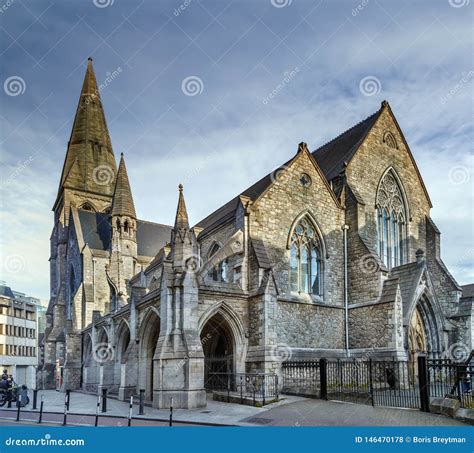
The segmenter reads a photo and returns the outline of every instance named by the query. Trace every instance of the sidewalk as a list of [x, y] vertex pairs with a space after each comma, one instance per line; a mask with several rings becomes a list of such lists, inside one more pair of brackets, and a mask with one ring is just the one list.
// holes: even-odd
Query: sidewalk
[[[178, 424], [182, 422], [210, 425], [259, 426], [426, 426], [467, 426], [451, 418], [415, 410], [383, 407], [322, 400], [283, 395], [282, 400], [262, 408], [208, 400], [207, 407], [189, 410], [185, 409], [173, 409], [173, 420]], [[97, 396], [78, 392], [71, 392], [69, 415], [81, 415], [88, 419], [86, 423], [90, 425], [97, 408]], [[58, 420], [61, 420], [64, 409], [65, 394], [50, 390], [38, 391], [37, 413], [39, 408], [42, 394], [44, 397], [44, 413], [57, 413]], [[169, 409], [157, 409], [146, 406], [144, 415], [138, 415], [139, 406], [135, 404], [133, 408], [133, 419], [142, 424], [149, 420], [160, 420], [164, 423], [154, 423], [166, 425], [170, 414]], [[107, 424], [104, 415], [110, 417], [109, 423], [117, 423], [112, 417], [128, 417], [130, 403], [107, 398], [107, 413], [98, 412], [102, 419], [101, 424]], [[30, 394], [30, 404], [21, 410], [32, 411], [32, 394]], [[15, 412], [17, 408], [13, 407], [7, 411]], [[36, 420], [37, 416], [33, 413], [31, 418]], [[7, 410], [5, 405], [2, 409]]]
[[[284, 395], [284, 399], [263, 408], [207, 400], [207, 407], [196, 409], [173, 409], [173, 421], [178, 421], [221, 425], [240, 425], [242, 420], [259, 416], [270, 408], [274, 408], [286, 404], [302, 400], [305, 398]], [[97, 404], [97, 396], [79, 392], [71, 392], [69, 414], [95, 415]], [[56, 412], [63, 413], [64, 409], [65, 394], [53, 390], [38, 391], [37, 410], [39, 411], [41, 396], [44, 396], [43, 412]], [[145, 415], [138, 415], [139, 408], [137, 403], [133, 405], [133, 418], [169, 420], [170, 409], [156, 409], [148, 406], [144, 408]], [[107, 398], [107, 413], [98, 412], [100, 415], [128, 417], [129, 409], [129, 402], [119, 401], [112, 398]], [[30, 403], [21, 410], [32, 411], [33, 403], [33, 393], [29, 391]], [[13, 402], [11, 411], [17, 411]], [[6, 405], [1, 409], [7, 409]]]

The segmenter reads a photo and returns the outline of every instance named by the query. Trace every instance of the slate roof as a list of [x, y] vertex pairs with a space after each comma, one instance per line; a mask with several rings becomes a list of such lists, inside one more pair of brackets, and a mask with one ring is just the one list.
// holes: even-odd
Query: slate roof
[[424, 261], [419, 263], [414, 262], [399, 266], [392, 269], [390, 275], [391, 278], [398, 278], [403, 306], [403, 313], [406, 314], [411, 303], [414, 293], [414, 291], [422, 273], [426, 266]]
[[[111, 233], [111, 229], [107, 214], [81, 210], [79, 208], [78, 213], [84, 240], [92, 249], [99, 250], [108, 250], [110, 247]], [[145, 256], [154, 257], [163, 246], [170, 241], [171, 230], [171, 226], [165, 225], [139, 220], [137, 220], [137, 235], [138, 255]]]
[[[354, 155], [364, 139], [381, 114], [383, 108], [383, 104], [379, 110], [361, 122], [357, 124], [329, 142], [312, 152], [312, 154], [328, 181], [337, 176], [342, 170], [346, 162], [348, 163]], [[215, 227], [225, 223], [229, 219], [234, 217], [239, 201], [239, 196], [237, 196], [202, 220], [196, 226], [207, 230], [211, 230]], [[240, 194], [249, 198], [253, 201], [257, 199], [272, 183], [274, 171], [259, 180]], [[292, 159], [290, 159], [279, 168], [285, 168]]]
[[474, 298], [474, 284], [467, 284], [469, 285], [465, 285], [461, 286], [462, 292], [462, 298]]
[[116, 180], [112, 209], [112, 215], [125, 215], [136, 219], [136, 213], [129, 181], [124, 158], [123, 153], [122, 153]]
[[267, 269], [271, 268], [271, 263], [267, 253], [267, 251], [263, 241], [259, 239], [253, 238], [251, 240], [254, 251], [257, 258], [258, 264], [260, 268]]
[[56, 203], [59, 200], [63, 187], [67, 187], [109, 195], [113, 194], [116, 173], [116, 164], [105, 116], [96, 79], [93, 68], [92, 59], [89, 59], [70, 137], [64, 163]]

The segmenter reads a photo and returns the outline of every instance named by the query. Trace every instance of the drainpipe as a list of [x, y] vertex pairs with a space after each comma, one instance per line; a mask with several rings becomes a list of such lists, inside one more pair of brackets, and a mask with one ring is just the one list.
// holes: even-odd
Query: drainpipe
[[346, 356], [348, 357], [350, 356], [349, 343], [349, 326], [348, 303], [348, 264], [347, 241], [347, 231], [350, 227], [345, 223], [342, 228], [343, 230], [344, 252], [344, 309], [345, 319], [344, 323], [345, 331], [345, 344]]

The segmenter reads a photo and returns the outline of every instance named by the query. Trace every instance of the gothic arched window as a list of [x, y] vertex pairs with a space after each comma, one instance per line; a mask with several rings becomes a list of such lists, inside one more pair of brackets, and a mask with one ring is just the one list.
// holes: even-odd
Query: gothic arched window
[[290, 291], [295, 292], [317, 295], [322, 295], [322, 262], [321, 243], [315, 229], [312, 224], [307, 218], [303, 218], [295, 227], [291, 235], [290, 250]]
[[377, 217], [378, 249], [379, 254], [384, 264], [389, 268], [395, 267], [404, 264], [405, 259], [406, 217], [406, 210], [401, 190], [399, 185], [392, 171], [386, 173], [381, 182], [378, 191], [376, 199]]

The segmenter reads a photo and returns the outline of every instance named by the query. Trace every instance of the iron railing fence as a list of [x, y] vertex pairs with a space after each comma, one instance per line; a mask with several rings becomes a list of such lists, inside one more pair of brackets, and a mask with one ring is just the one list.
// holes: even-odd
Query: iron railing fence
[[209, 372], [207, 378], [205, 385], [206, 389], [216, 391], [227, 393], [228, 397], [232, 396], [234, 398], [240, 399], [241, 405], [246, 400], [252, 399], [254, 404], [261, 403], [264, 405], [271, 400], [278, 399], [279, 394], [278, 377], [276, 374], [268, 373], [238, 373], [216, 372]]
[[319, 396], [320, 392], [320, 364], [319, 360], [296, 360], [294, 361], [286, 361], [282, 363], [282, 373], [283, 385], [282, 392], [289, 394], [293, 393], [306, 395]]
[[472, 388], [474, 372], [474, 366], [471, 362], [470, 364], [455, 362], [449, 359], [432, 359], [428, 361], [428, 376], [430, 397], [453, 398], [457, 399], [460, 403], [461, 407], [474, 409], [474, 399], [472, 393]]
[[420, 393], [416, 368], [412, 362], [396, 360], [348, 359], [322, 359], [318, 360], [296, 360], [283, 362], [282, 367], [283, 386], [282, 384], [282, 393], [318, 396], [322, 398], [382, 406], [414, 408], [420, 408]]

